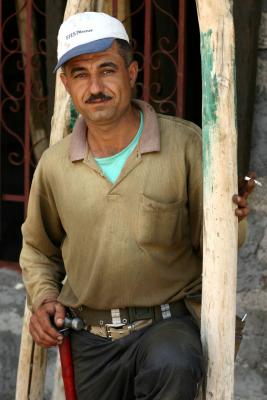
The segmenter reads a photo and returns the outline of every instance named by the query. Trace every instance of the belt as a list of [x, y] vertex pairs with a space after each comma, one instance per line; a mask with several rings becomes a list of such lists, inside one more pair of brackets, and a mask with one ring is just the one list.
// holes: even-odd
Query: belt
[[147, 327], [153, 324], [151, 319], [149, 320], [140, 320], [130, 324], [106, 324], [102, 326], [99, 325], [86, 327], [89, 332], [93, 334], [107, 338], [113, 341], [129, 335], [139, 330]]
[[108, 310], [99, 310], [91, 309], [85, 306], [82, 306], [78, 308], [70, 308], [71, 313], [76, 317], [82, 318], [86, 326], [94, 326], [98, 325], [101, 326], [109, 324], [131, 324], [134, 322], [142, 320], [151, 320], [155, 322], [173, 317], [178, 317], [189, 314], [183, 300], [175, 302], [151, 307], [132, 307]]
[[78, 308], [70, 308], [70, 312], [74, 317], [78, 317], [82, 319], [85, 325], [84, 329], [94, 334], [114, 340], [118, 339], [150, 325], [155, 322], [173, 317], [181, 317], [189, 314], [183, 300], [175, 302], [151, 307], [131, 307], [118, 309], [104, 310], [99, 310], [91, 309], [85, 306], [81, 306]]

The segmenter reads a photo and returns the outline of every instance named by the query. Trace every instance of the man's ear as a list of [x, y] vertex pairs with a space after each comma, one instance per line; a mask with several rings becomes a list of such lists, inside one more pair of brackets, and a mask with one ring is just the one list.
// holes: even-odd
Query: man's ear
[[63, 72], [60, 73], [60, 78], [64, 86], [68, 93], [69, 93], [67, 78], [65, 73]]
[[129, 76], [130, 80], [130, 84], [133, 89], [137, 78], [138, 72], [138, 65], [137, 61], [132, 61], [129, 67], [128, 68]]

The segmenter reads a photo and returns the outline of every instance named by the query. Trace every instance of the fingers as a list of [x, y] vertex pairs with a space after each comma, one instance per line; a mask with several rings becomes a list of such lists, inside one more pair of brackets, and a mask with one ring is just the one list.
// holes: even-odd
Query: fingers
[[36, 319], [33, 316], [30, 323], [29, 329], [32, 336], [35, 342], [39, 345], [46, 348], [56, 346], [60, 340], [60, 343], [62, 339], [57, 340], [57, 336], [61, 336], [59, 334], [55, 335], [51, 335], [51, 333], [46, 331], [43, 325]]
[[243, 196], [234, 195], [233, 197], [233, 201], [238, 207], [235, 211], [235, 215], [238, 217], [239, 221], [240, 221], [246, 217], [249, 213], [250, 210], [249, 209], [247, 201], [245, 197]]
[[240, 221], [248, 216], [249, 212], [249, 208], [237, 208], [235, 211], [235, 215], [238, 217], [239, 221]]
[[65, 309], [60, 303], [56, 303], [55, 307], [55, 311], [54, 320], [56, 326], [60, 328], [61, 327], [62, 327], [64, 323], [65, 313]]
[[256, 173], [253, 171], [247, 174], [248, 177], [252, 179], [246, 181], [243, 177], [239, 180], [238, 191], [238, 195], [234, 195], [233, 198], [233, 202], [239, 207], [235, 210], [235, 214], [238, 218], [240, 222], [243, 218], [246, 218], [250, 211], [248, 206], [247, 199], [254, 189], [256, 184], [255, 183], [254, 179], [256, 178]]
[[[30, 320], [29, 329], [32, 336], [35, 342], [39, 345], [43, 347], [51, 347], [56, 345], [62, 343], [63, 339], [63, 335], [60, 334], [57, 329], [53, 326], [51, 322], [51, 318], [55, 315], [57, 302], [52, 302], [41, 305], [32, 316]], [[62, 310], [60, 315], [63, 315]]]
[[233, 202], [239, 206], [240, 207], [247, 207], [248, 204], [246, 198], [243, 197], [238, 195], [234, 195], [233, 198]]

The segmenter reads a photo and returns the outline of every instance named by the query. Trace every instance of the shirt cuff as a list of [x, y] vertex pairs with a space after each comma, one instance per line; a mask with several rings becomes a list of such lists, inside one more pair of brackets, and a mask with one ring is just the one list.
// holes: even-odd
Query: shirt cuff
[[51, 292], [46, 292], [41, 294], [36, 297], [32, 303], [31, 302], [27, 303], [29, 304], [29, 308], [34, 312], [42, 305], [49, 302], [53, 301], [57, 301], [58, 295], [59, 297], [59, 292], [55, 291], [49, 291]]

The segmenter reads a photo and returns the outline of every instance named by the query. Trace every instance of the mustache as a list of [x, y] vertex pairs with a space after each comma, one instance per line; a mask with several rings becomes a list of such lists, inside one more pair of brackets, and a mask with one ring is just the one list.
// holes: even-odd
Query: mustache
[[101, 92], [99, 93], [90, 95], [86, 100], [86, 103], [94, 103], [94, 102], [99, 100], [103, 101], [112, 99], [112, 97]]

